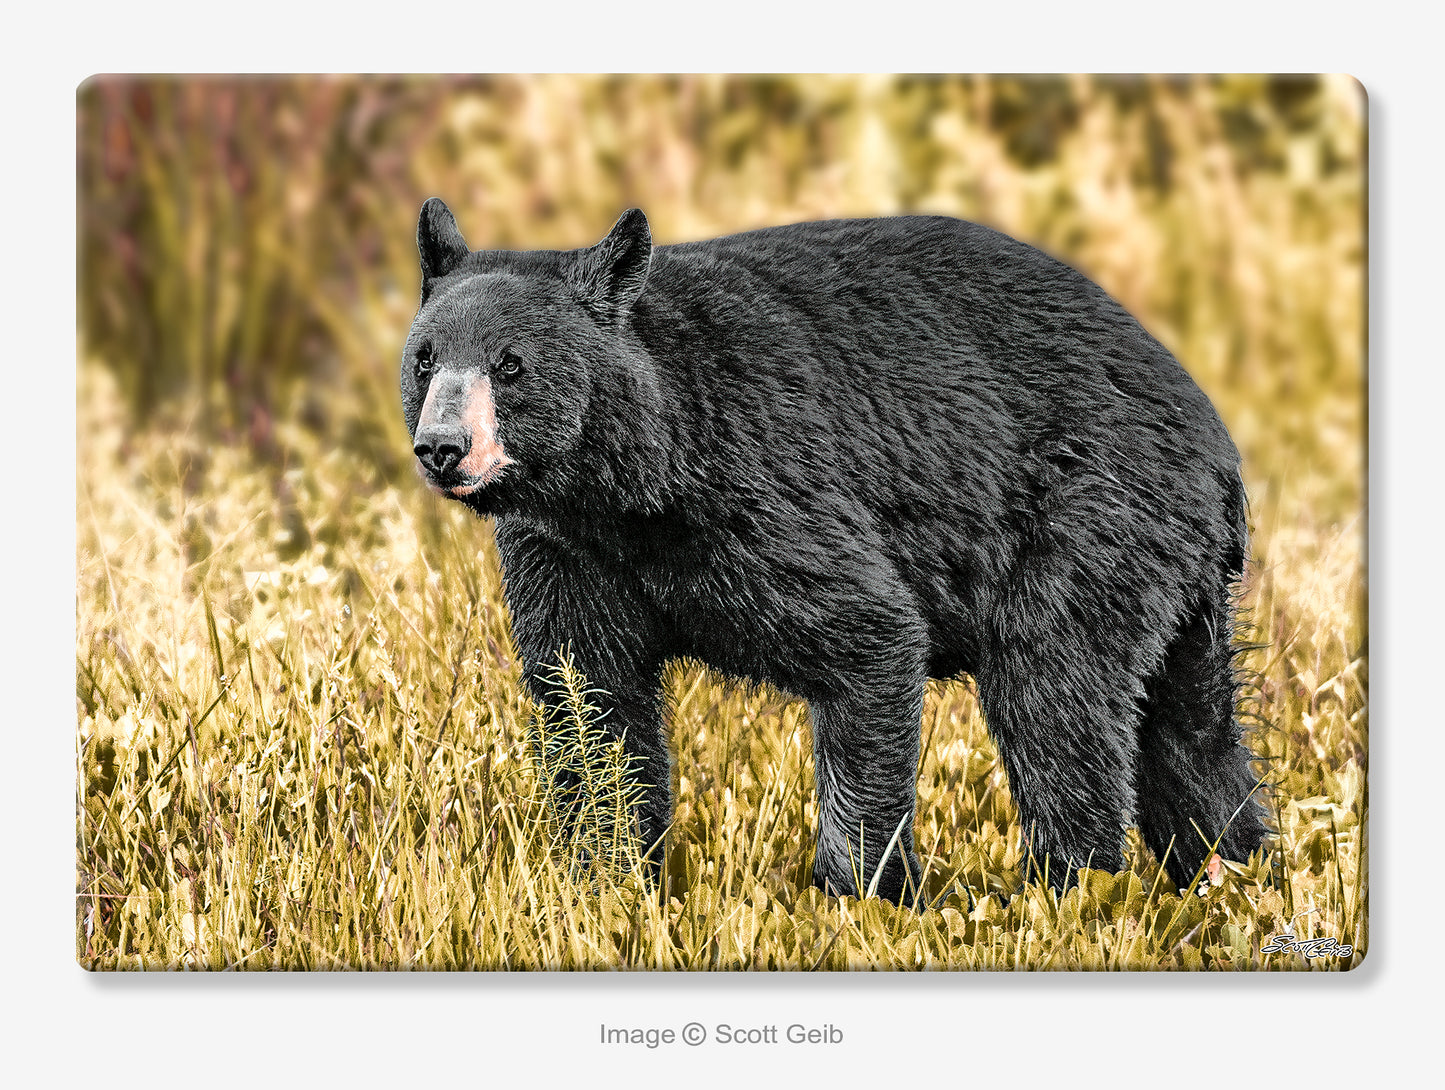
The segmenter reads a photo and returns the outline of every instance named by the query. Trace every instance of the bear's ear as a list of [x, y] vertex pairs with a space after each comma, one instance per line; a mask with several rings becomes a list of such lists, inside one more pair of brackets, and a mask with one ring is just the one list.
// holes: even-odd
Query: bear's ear
[[598, 244], [580, 253], [570, 278], [574, 288], [597, 317], [606, 324], [620, 319], [640, 295], [647, 278], [652, 252], [652, 240], [646, 216], [640, 209], [634, 208], [623, 213], [607, 236]]
[[428, 293], [428, 282], [452, 272], [467, 256], [469, 251], [451, 212], [441, 199], [433, 197], [424, 202], [420, 212], [417, 231], [417, 242], [423, 279], [423, 301]]

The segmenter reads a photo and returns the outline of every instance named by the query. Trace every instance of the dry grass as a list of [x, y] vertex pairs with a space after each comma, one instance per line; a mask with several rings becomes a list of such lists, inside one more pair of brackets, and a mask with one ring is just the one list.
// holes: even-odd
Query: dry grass
[[[1300, 128], [1248, 81], [1147, 88], [1142, 110], [1084, 80], [1065, 86], [1072, 113], [1045, 157], [1007, 124], [1010, 86], [802, 80], [789, 90], [812, 127], [777, 123], [760, 92], [737, 109], [733, 133], [687, 128], [733, 85], [702, 80], [671, 96], [662, 83], [543, 80], [442, 96], [434, 141], [411, 149], [421, 187], [449, 196], [474, 244], [577, 245], [601, 233], [625, 198], [643, 203], [663, 240], [812, 216], [927, 209], [987, 220], [1072, 260], [1104, 283], [1182, 358], [1216, 402], [1244, 452], [1256, 539], [1245, 604], [1262, 647], [1247, 656], [1258, 685], [1250, 700], [1281, 834], [1276, 854], [1222, 869], [1182, 896], [1140, 850], [1120, 876], [1092, 872], [1062, 899], [1024, 880], [1016, 813], [968, 683], [932, 686], [926, 703], [917, 838], [938, 908], [922, 916], [875, 901], [825, 898], [807, 886], [815, 814], [805, 709], [776, 692], [738, 688], [692, 664], [672, 672], [670, 722], [680, 786], [663, 896], [645, 890], [625, 840], [581, 868], [550, 817], [487, 527], [406, 479], [389, 362], [411, 316], [412, 298], [387, 283], [412, 275], [408, 239], [415, 202], [386, 211], [387, 245], [344, 292], [296, 265], [322, 244], [270, 227], [271, 276], [311, 278], [307, 315], [287, 339], [247, 334], [246, 291], [177, 224], [178, 253], [195, 251], [199, 281], [155, 258], [168, 294], [145, 344], [169, 337], [191, 388], [138, 427], [135, 340], [104, 326], [80, 372], [77, 595], [78, 957], [86, 967], [891, 968], [1334, 968], [1358, 962], [1366, 946], [1366, 743], [1363, 480], [1362, 135], [1352, 86], [1330, 81]], [[304, 374], [302, 387], [258, 379], [268, 411], [217, 427], [230, 386], [212, 382], [227, 351], [250, 336], [293, 368], [308, 334], [336, 326], [330, 370]], [[624, 801], [615, 751], [554, 739], [553, 758], [589, 763], [603, 827]], [[1285, 928], [1355, 946], [1348, 960], [1259, 952]], [[1139, 179], [1158, 129], [1170, 151], [1168, 186]], [[213, 264], [220, 317], [196, 326]], [[1248, 140], [1220, 131], [1253, 111], [1264, 119]], [[323, 419], [299, 392], [327, 383]], [[181, 168], [154, 147], [148, 178]]]

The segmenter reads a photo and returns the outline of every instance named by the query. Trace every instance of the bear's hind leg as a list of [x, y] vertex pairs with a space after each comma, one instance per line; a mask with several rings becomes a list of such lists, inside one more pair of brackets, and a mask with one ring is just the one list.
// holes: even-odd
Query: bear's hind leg
[[1132, 811], [1136, 708], [1131, 704], [1129, 679], [1087, 654], [1088, 641], [1056, 635], [1014, 640], [994, 647], [976, 677], [986, 724], [998, 747], [1022, 825], [1025, 850], [1034, 861], [1024, 881], [1034, 880], [1036, 867], [1057, 891], [1076, 879], [1076, 869], [1084, 866], [1116, 872], [1122, 869], [1123, 834]]
[[1189, 617], [1168, 646], [1161, 669], [1146, 682], [1136, 778], [1139, 827], [1144, 840], [1181, 890], [1192, 880], [1215, 838], [1220, 837], [1217, 851], [1227, 859], [1245, 860], [1267, 835], [1256, 777], [1250, 768], [1252, 753], [1242, 745], [1235, 715], [1236, 692], [1232, 666], [1233, 610], [1226, 591], [1221, 591]]

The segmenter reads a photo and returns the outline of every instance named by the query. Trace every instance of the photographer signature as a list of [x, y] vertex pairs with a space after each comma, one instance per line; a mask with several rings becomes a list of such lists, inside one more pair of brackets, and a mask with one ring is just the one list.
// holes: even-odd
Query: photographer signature
[[1260, 950], [1261, 954], [1293, 951], [1301, 954], [1308, 959], [1327, 956], [1332, 956], [1348, 958], [1353, 955], [1353, 946], [1346, 944], [1340, 944], [1332, 937], [1305, 939], [1297, 938], [1293, 933], [1287, 932], [1285, 934], [1274, 936]]

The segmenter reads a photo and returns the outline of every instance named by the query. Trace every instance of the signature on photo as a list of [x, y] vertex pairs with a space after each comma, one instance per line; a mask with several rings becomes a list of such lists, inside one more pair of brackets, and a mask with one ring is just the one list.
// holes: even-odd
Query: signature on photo
[[1309, 939], [1298, 938], [1289, 931], [1281, 935], [1273, 936], [1260, 950], [1261, 954], [1293, 951], [1301, 954], [1308, 959], [1327, 956], [1347, 958], [1352, 956], [1354, 951], [1351, 945], [1338, 943], [1333, 937], [1324, 937]]

